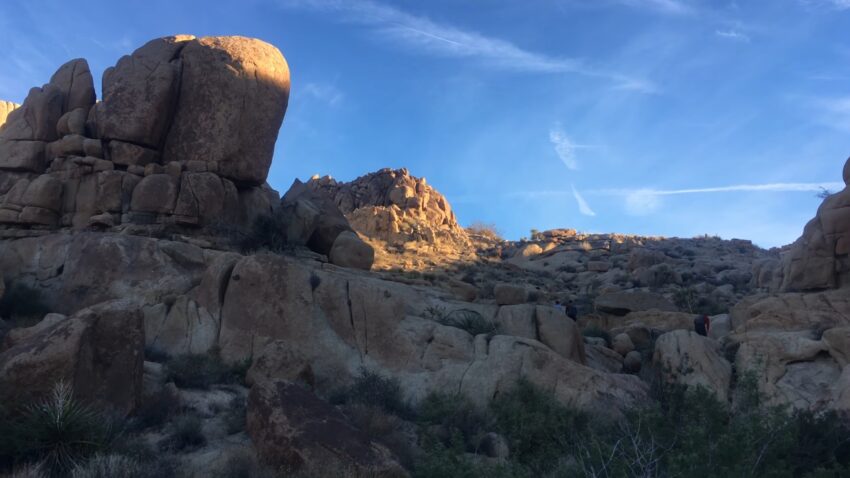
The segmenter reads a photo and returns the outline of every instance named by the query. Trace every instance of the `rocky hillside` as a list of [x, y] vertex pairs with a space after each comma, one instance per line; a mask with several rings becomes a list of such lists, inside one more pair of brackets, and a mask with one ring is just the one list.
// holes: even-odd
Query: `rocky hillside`
[[[289, 95], [288, 65], [275, 46], [249, 38], [176, 36], [152, 40], [104, 72], [102, 101], [97, 102], [86, 60], [71, 60], [20, 105], [0, 106], [0, 211], [0, 475], [27, 466], [37, 476], [161, 476], [272, 476], [272, 472], [315, 473], [300, 476], [491, 476], [495, 471], [512, 476], [589, 476], [602, 459], [587, 450], [588, 439], [627, 469], [636, 463], [620, 442], [645, 443], [641, 423], [667, 424], [651, 433], [653, 463], [634, 476], [696, 473], [684, 462], [731, 463], [750, 474], [775, 469], [815, 470], [810, 459], [783, 467], [794, 451], [850, 432], [839, 418], [850, 412], [850, 315], [847, 189], [826, 199], [799, 241], [783, 252], [762, 250], [744, 240], [652, 238], [554, 229], [515, 243], [461, 229], [445, 196], [405, 170], [382, 170], [343, 184], [328, 177], [295, 182], [282, 198], [265, 183]], [[67, 424], [49, 414], [58, 406], [71, 411], [67, 435], [86, 445], [72, 449], [37, 433]], [[772, 440], [791, 413], [827, 438], [813, 439], [798, 428], [788, 440]], [[848, 466], [837, 446], [816, 452], [818, 466]], [[694, 332], [695, 314], [711, 316], [706, 335]], [[114, 428], [136, 449], [120, 448], [108, 432]], [[721, 435], [716, 448], [686, 437]], [[757, 403], [796, 410], [769, 416]], [[554, 301], [574, 304], [575, 321]], [[147, 469], [150, 474], [129, 475], [129, 469]], [[653, 455], [662, 448], [680, 455]], [[722, 448], [730, 454], [704, 456]]]
[[382, 269], [399, 268], [422, 270], [430, 266], [468, 260], [474, 258], [474, 251], [466, 231], [459, 225], [447, 199], [426, 182], [425, 178], [412, 177], [406, 169], [395, 170], [384, 169], [358, 178], [348, 183], [339, 182], [328, 176], [313, 178], [306, 184], [312, 189], [329, 197], [346, 217], [353, 228], [379, 250], [376, 267]]

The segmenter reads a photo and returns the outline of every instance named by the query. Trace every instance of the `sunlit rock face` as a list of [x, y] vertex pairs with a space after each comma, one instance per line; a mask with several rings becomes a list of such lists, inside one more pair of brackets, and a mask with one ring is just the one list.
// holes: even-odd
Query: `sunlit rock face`
[[73, 60], [60, 67], [45, 86], [33, 88], [21, 106], [0, 102], [0, 233], [15, 236], [34, 230], [95, 227], [124, 229], [130, 227], [195, 229], [223, 223], [246, 229], [258, 214], [269, 214], [277, 204], [277, 193], [264, 184], [271, 164], [274, 146], [287, 106], [290, 86], [288, 65], [278, 49], [260, 40], [242, 37], [202, 37], [180, 35], [154, 39], [103, 72], [103, 98], [97, 104], [92, 76], [85, 59]]
[[404, 168], [396, 170], [386, 168], [376, 172], [367, 174], [349, 182], [340, 182], [329, 176], [311, 178], [307, 185], [313, 190], [330, 198], [343, 213], [355, 231], [371, 243], [376, 249], [376, 266], [383, 268], [397, 267], [410, 268], [420, 267], [425, 263], [439, 263], [452, 260], [469, 259], [468, 254], [474, 250], [467, 233], [458, 223], [449, 201], [423, 178], [414, 177]]
[[820, 206], [816, 216], [805, 227], [803, 234], [793, 245], [783, 258], [782, 265], [783, 278], [781, 287], [783, 291], [799, 291], [820, 290], [844, 287], [850, 285], [850, 190], [846, 186], [850, 184], [850, 159], [843, 169], [843, 178], [846, 185], [843, 190], [827, 197]]

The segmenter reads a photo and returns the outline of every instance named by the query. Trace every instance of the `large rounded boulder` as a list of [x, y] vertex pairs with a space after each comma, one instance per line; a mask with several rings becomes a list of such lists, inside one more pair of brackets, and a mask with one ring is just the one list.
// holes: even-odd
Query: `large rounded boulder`
[[205, 37], [189, 41], [181, 52], [182, 70], [179, 96], [174, 118], [164, 149], [164, 161], [208, 161], [208, 169], [236, 182], [259, 186], [265, 181], [271, 162], [275, 143], [288, 103], [290, 80], [288, 65], [280, 51], [272, 45], [257, 39], [233, 36], [229, 37]]

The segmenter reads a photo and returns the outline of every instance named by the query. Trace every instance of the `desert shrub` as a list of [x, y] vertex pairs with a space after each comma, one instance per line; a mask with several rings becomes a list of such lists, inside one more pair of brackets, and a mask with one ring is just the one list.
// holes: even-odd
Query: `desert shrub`
[[27, 326], [41, 319], [46, 314], [51, 312], [43, 296], [39, 290], [22, 282], [15, 281], [6, 284], [6, 288], [5, 292], [0, 300], [0, 317], [13, 320], [17, 326]]
[[268, 250], [272, 252], [279, 253], [284, 252], [291, 247], [287, 242], [286, 233], [286, 226], [281, 215], [276, 214], [271, 215], [262, 215], [257, 217], [252, 225], [250, 232], [241, 239], [239, 246], [243, 253], [248, 253], [260, 250]]
[[258, 463], [257, 458], [247, 451], [241, 451], [234, 454], [228, 458], [222, 467], [213, 474], [213, 478], [274, 478], [277, 476], [271, 470]]
[[244, 383], [246, 373], [251, 364], [250, 360], [228, 363], [222, 359], [217, 349], [212, 349], [208, 353], [200, 354], [187, 354], [174, 357], [166, 363], [166, 372], [167, 380], [174, 381], [175, 385], [182, 388], [209, 389], [212, 384]]
[[74, 468], [71, 474], [71, 478], [111, 478], [119, 476], [126, 478], [146, 478], [151, 476], [144, 465], [126, 456], [110, 454], [104, 455], [99, 454], [95, 456], [89, 461]]
[[539, 473], [543, 473], [555, 465], [561, 457], [569, 451], [570, 444], [582, 439], [588, 429], [589, 417], [583, 413], [569, 409], [556, 400], [553, 394], [542, 391], [526, 380], [520, 380], [514, 389], [498, 396], [491, 402], [491, 410], [495, 418], [497, 429], [508, 441], [512, 456], [515, 460]]
[[370, 440], [382, 444], [388, 448], [403, 466], [410, 468], [414, 463], [414, 453], [409, 435], [406, 431], [407, 425], [402, 419], [375, 406], [360, 404], [350, 404], [343, 406], [343, 411], [353, 425], [365, 433]]
[[461, 446], [448, 447], [438, 442], [431, 441], [424, 444], [425, 453], [417, 462], [412, 474], [413, 478], [443, 478], [447, 477], [458, 478], [532, 478], [538, 476], [526, 468], [514, 462], [510, 462], [499, 464], [492, 464], [485, 461], [475, 461], [463, 455]]
[[469, 234], [478, 235], [494, 241], [502, 241], [503, 239], [501, 234], [496, 225], [492, 223], [474, 222], [467, 227], [466, 230]]
[[473, 310], [467, 309], [459, 309], [447, 314], [443, 311], [443, 315], [435, 316], [435, 320], [443, 325], [454, 327], [464, 330], [474, 336], [481, 334], [489, 334], [496, 333], [499, 329], [498, 324], [490, 320], [486, 319], [479, 313]]
[[448, 447], [452, 446], [452, 440], [460, 440], [465, 451], [475, 451], [479, 437], [492, 430], [494, 423], [492, 418], [487, 412], [476, 407], [469, 399], [462, 395], [433, 392], [426, 396], [420, 404], [417, 410], [417, 421], [427, 429], [436, 430], [434, 438], [438, 439], [444, 446]]
[[46, 399], [37, 403], [14, 408], [7, 406], [0, 413], [0, 462], [7, 467], [16, 463], [40, 463], [44, 474], [50, 476], [67, 476], [70, 471], [93, 455], [108, 448], [115, 438], [117, 428], [110, 418], [74, 398], [70, 386], [60, 382]]
[[164, 450], [178, 451], [200, 447], [206, 445], [206, 438], [203, 432], [201, 419], [197, 415], [191, 414], [185, 414], [177, 417], [173, 420], [169, 428], [168, 434], [160, 443], [160, 448]]
[[612, 338], [609, 332], [595, 325], [592, 325], [585, 328], [582, 332], [583, 336], [588, 337], [596, 337], [604, 339], [607, 345], [610, 346]]
[[[490, 412], [495, 417], [496, 430], [509, 441], [511, 455], [505, 467], [516, 476], [660, 477], [683, 476], [702, 478], [750, 476], [769, 477], [824, 477], [850, 476], [850, 422], [834, 413], [791, 412], [782, 408], [766, 406], [759, 394], [754, 375], [746, 373], [739, 377], [734, 408], [718, 400], [713, 393], [703, 388], [688, 389], [682, 386], [658, 387], [655, 404], [626, 410], [620, 419], [590, 416], [559, 403], [552, 394], [521, 380], [512, 391], [497, 396], [490, 404]], [[414, 476], [494, 476], [501, 472], [470, 461], [464, 455], [465, 447], [461, 433], [456, 432], [448, 443], [425, 436], [425, 455], [417, 464]], [[452, 415], [450, 411], [435, 407], [438, 414]]]
[[408, 417], [412, 416], [411, 408], [405, 399], [400, 385], [398, 381], [362, 367], [359, 375], [351, 386], [336, 391], [330, 398], [331, 403], [348, 405], [357, 404], [372, 406], [400, 417]]
[[175, 413], [179, 406], [179, 403], [171, 393], [164, 389], [162, 389], [145, 398], [137, 409], [131, 421], [132, 428], [141, 430], [162, 425]]

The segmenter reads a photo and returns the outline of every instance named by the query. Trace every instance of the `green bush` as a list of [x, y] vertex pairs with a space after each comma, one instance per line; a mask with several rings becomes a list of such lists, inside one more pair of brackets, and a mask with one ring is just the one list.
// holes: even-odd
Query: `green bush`
[[166, 363], [166, 372], [167, 380], [172, 381], [180, 388], [209, 389], [212, 384], [220, 384], [237, 383], [244, 384], [245, 376], [251, 364], [250, 360], [231, 363], [224, 362], [216, 348], [205, 354], [189, 354], [177, 356]]
[[292, 246], [287, 243], [286, 232], [286, 225], [281, 215], [274, 214], [272, 215], [262, 215], [257, 217], [252, 225], [251, 231], [240, 242], [239, 246], [243, 253], [248, 253], [263, 249], [278, 253], [284, 252]]
[[441, 441], [444, 446], [451, 446], [453, 440], [459, 438], [465, 450], [473, 453], [480, 437], [494, 428], [493, 418], [484, 410], [480, 410], [463, 395], [439, 393], [431, 393], [424, 398], [417, 410], [417, 420], [425, 429], [437, 430], [437, 436], [433, 437]]
[[491, 403], [491, 409], [496, 421], [497, 429], [508, 441], [512, 458], [522, 464], [528, 466], [536, 472], [542, 473], [555, 466], [562, 456], [569, 453], [570, 445], [582, 439], [589, 429], [589, 418], [586, 414], [567, 408], [555, 399], [553, 394], [542, 391], [526, 380], [520, 380], [512, 391], [498, 395]]
[[400, 385], [398, 381], [363, 368], [352, 385], [334, 393], [330, 399], [331, 403], [338, 404], [358, 404], [372, 406], [400, 417], [408, 417], [412, 416], [411, 408], [405, 399]]
[[442, 313], [436, 312], [431, 313], [433, 319], [443, 325], [458, 328], [467, 332], [474, 336], [481, 334], [493, 334], [497, 333], [499, 329], [498, 324], [490, 320], [486, 319], [479, 313], [473, 310], [467, 309], [458, 309], [446, 314], [443, 309]]
[[5, 292], [0, 300], [0, 318], [4, 318], [14, 320], [18, 326], [25, 325], [30, 325], [30, 322], [42, 319], [46, 314], [52, 312], [47, 305], [43, 296], [39, 290], [24, 283], [18, 281], [7, 283]]

